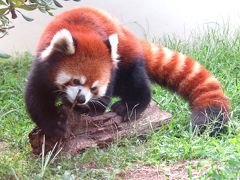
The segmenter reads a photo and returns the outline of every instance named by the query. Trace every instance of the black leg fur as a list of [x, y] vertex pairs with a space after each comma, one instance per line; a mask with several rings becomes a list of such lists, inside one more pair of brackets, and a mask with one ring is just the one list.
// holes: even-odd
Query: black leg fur
[[61, 136], [65, 133], [66, 117], [58, 112], [57, 108], [55, 105], [56, 96], [54, 93], [56, 89], [54, 87], [49, 79], [50, 75], [49, 74], [50, 70], [49, 69], [49, 64], [45, 62], [35, 62], [32, 67], [32, 69], [26, 85], [25, 94], [25, 101], [27, 110], [31, 118], [37, 125], [37, 126], [41, 128], [46, 135], [53, 136]]
[[199, 133], [203, 133], [209, 126], [210, 128], [210, 136], [213, 136], [218, 134], [223, 128], [223, 126], [225, 123], [229, 118], [225, 110], [220, 106], [209, 106], [209, 107], [199, 110], [193, 110], [192, 113], [192, 124], [193, 130], [197, 130]]
[[145, 67], [144, 60], [138, 59], [140, 60], [132, 61], [135, 63], [129, 64], [126, 66], [119, 64], [119, 67], [116, 74], [116, 80], [114, 88], [114, 95], [118, 96], [122, 99], [120, 101], [113, 104], [111, 108], [114, 111], [118, 114], [124, 117], [124, 120], [134, 119], [138, 117], [142, 111], [143, 112], [145, 110], [151, 99], [150, 82], [146, 72]]

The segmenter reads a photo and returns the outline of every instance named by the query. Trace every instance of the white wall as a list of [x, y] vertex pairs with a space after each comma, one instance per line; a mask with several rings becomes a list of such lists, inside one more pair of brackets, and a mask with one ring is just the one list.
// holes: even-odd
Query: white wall
[[[145, 32], [151, 37], [156, 36], [160, 36], [164, 34], [168, 34], [170, 35], [174, 34], [182, 38], [188, 36], [191, 31], [200, 27], [201, 28], [206, 24], [213, 23], [213, 24], [217, 23], [221, 24], [225, 22], [229, 22], [233, 28], [238, 28], [240, 23], [240, 0], [83, 0], [79, 2], [72, 2], [70, 1], [66, 2], [59, 0], [64, 6], [64, 8], [53, 12], [57, 14], [64, 10], [74, 8], [80, 6], [92, 6], [104, 9], [106, 10], [119, 19], [133, 31], [138, 37], [143, 37]], [[22, 51], [27, 50], [34, 51], [38, 38], [42, 30], [52, 17], [38, 12], [27, 12], [24, 14], [29, 15], [35, 19], [33, 22], [27, 22], [20, 17], [13, 21], [15, 28], [9, 31], [9, 35], [1, 39], [0, 40], [0, 49], [10, 53], [16, 51]]]

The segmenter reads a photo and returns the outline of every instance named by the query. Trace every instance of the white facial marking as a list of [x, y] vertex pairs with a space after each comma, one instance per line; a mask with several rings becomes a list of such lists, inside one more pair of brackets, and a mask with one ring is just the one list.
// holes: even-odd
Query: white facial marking
[[79, 79], [81, 84], [85, 84], [87, 80], [87, 78], [83, 75], [81, 75]]
[[94, 87], [98, 87], [99, 83], [98, 79], [97, 81], [94, 82], [91, 87], [93, 88]]
[[105, 95], [106, 94], [107, 86], [108, 85], [101, 84], [100, 81], [96, 80], [98, 81], [96, 81], [92, 84], [91, 88], [97, 87], [98, 89], [98, 95], [96, 96], [100, 97]]
[[93, 95], [90, 90], [91, 89], [84, 87], [79, 88], [81, 89], [80, 95], [84, 95], [84, 96], [86, 100], [84, 104], [86, 104], [93, 96]]
[[89, 88], [88, 88], [81, 86], [68, 86], [66, 90], [68, 100], [72, 103], [74, 102], [76, 98], [79, 91], [80, 90], [79, 96], [82, 95], [84, 96], [86, 100], [85, 103], [82, 104], [86, 104], [93, 96]]
[[61, 85], [62, 85], [71, 80], [71, 75], [63, 71], [61, 71], [57, 76], [55, 82], [56, 84]]
[[79, 90], [80, 90], [80, 87], [78, 86], [69, 86], [66, 88], [66, 92], [68, 100], [72, 103], [75, 101], [77, 95]]
[[116, 33], [114, 34], [113, 34], [109, 36], [109, 40], [111, 47], [111, 55], [114, 65], [117, 66], [118, 61], [119, 63], [118, 57], [119, 59], [118, 51], [117, 53], [118, 49], [118, 45], [119, 41], [118, 39], [118, 35]]
[[48, 56], [52, 54], [57, 46], [61, 47], [66, 45], [66, 51], [64, 53], [68, 55], [74, 54], [75, 53], [75, 49], [73, 39], [71, 34], [67, 29], [63, 29], [59, 31], [53, 36], [53, 37], [49, 46], [43, 51], [42, 50], [41, 56], [41, 60], [45, 60]]
[[105, 95], [106, 94], [107, 86], [105, 85], [103, 85], [99, 87], [98, 92], [98, 96], [100, 97]]

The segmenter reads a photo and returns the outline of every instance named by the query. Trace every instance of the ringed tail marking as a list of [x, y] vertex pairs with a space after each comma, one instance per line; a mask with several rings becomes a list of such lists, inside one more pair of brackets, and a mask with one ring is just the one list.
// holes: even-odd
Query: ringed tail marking
[[207, 92], [216, 90], [221, 89], [221, 85], [217, 79], [212, 76], [211, 76], [207, 78], [204, 82], [200, 84], [195, 88], [192, 91], [189, 96], [189, 100], [192, 101], [198, 97], [198, 96]]
[[176, 77], [181, 73], [182, 73], [185, 66], [185, 64], [186, 56], [180, 52], [179, 54], [178, 52], [178, 55], [176, 65], [174, 71], [173, 70], [172, 75], [171, 73], [169, 77], [169, 81], [172, 85], [173, 84], [175, 83], [174, 78]]
[[160, 49], [157, 45], [153, 44], [151, 44], [151, 46], [149, 50], [151, 51], [151, 60], [153, 64], [156, 64], [158, 60], [159, 50]]
[[201, 70], [201, 67], [199, 63], [195, 62], [192, 69], [191, 73], [186, 76], [185, 79], [182, 80], [179, 85], [179, 89], [177, 89], [181, 92], [184, 87], [188, 84], [190, 80], [196, 76]]
[[164, 56], [164, 57], [162, 61], [161, 68], [162, 68], [166, 65], [171, 61], [173, 56], [174, 56], [174, 52], [171, 50], [165, 47], [162, 48]]
[[192, 58], [185, 55], [180, 52], [175, 52], [167, 48], [163, 47], [162, 48], [152, 43], [147, 45], [147, 43], [143, 41], [146, 52], [146, 49], [150, 50], [150, 55], [145, 52], [147, 59], [147, 65], [150, 72], [150, 76], [155, 77], [154, 80], [159, 80], [160, 79], [165, 82], [169, 88], [175, 90], [183, 97], [189, 100], [191, 108], [197, 108], [206, 107], [210, 105], [217, 105], [221, 106], [225, 109], [229, 109], [229, 104], [227, 99], [224, 94], [220, 84], [218, 80], [211, 75], [205, 68]]
[[145, 46], [146, 49], [147, 47], [147, 51], [151, 53], [145, 53], [147, 54], [144, 56], [148, 56], [146, 58], [150, 60], [146, 62], [147, 64], [147, 68], [150, 69], [149, 72], [155, 72], [155, 68], [158, 64], [158, 62], [160, 51], [160, 47], [152, 43], [151, 43], [149, 47], [148, 44], [144, 44]]

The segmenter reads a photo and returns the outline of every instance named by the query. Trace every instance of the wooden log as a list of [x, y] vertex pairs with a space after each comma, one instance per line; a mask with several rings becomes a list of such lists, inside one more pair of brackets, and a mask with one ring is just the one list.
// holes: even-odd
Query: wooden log
[[[117, 138], [122, 138], [131, 136], [135, 134], [138, 135], [143, 135], [150, 131], [158, 130], [163, 124], [168, 124], [172, 115], [168, 113], [159, 109], [155, 102], [152, 101], [149, 106], [142, 114], [138, 119], [126, 122], [122, 121], [122, 117], [113, 112], [109, 112], [93, 117], [86, 115], [77, 113], [69, 108], [67, 107], [62, 107], [62, 111], [67, 114], [67, 131], [64, 137], [58, 140], [56, 137], [45, 137], [45, 152], [51, 150], [58, 141], [58, 147], [62, 147], [64, 151], [73, 155], [83, 151], [88, 148], [95, 147], [105, 147], [111, 143]], [[37, 155], [41, 154], [42, 150], [43, 138], [44, 135], [41, 129], [37, 127], [30, 132], [29, 137], [30, 143], [32, 147], [32, 152]]]

